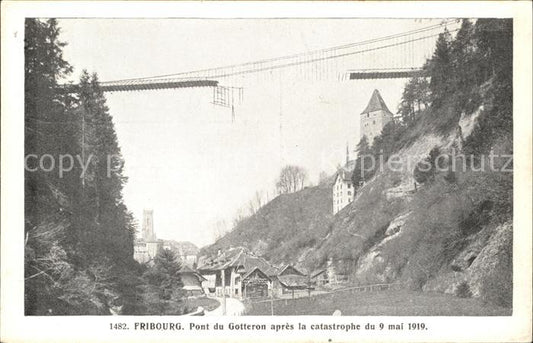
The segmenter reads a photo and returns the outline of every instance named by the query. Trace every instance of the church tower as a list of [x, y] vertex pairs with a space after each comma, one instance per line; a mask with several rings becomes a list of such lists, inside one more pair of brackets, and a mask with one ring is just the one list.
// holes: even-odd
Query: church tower
[[350, 159], [349, 150], [349, 146], [347, 141], [346, 146], [346, 160], [345, 165], [348, 166], [349, 164]]
[[361, 137], [366, 136], [369, 144], [371, 145], [375, 137], [381, 134], [383, 127], [388, 123], [393, 120], [393, 115], [388, 108], [378, 90], [375, 89], [365, 110], [361, 113], [360, 120], [360, 125]]
[[153, 210], [151, 209], [144, 209], [143, 212], [142, 236], [146, 242], [148, 242], [155, 241], [156, 239], [154, 231], [153, 222]]

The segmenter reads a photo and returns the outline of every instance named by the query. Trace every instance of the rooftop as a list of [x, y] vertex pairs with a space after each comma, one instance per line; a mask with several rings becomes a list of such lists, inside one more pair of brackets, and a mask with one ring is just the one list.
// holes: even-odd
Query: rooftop
[[391, 111], [388, 108], [380, 94], [378, 90], [376, 88], [373, 92], [369, 102], [367, 106], [363, 112], [360, 114], [364, 114], [380, 110], [382, 110], [392, 115]]
[[264, 259], [253, 254], [247, 249], [243, 247], [238, 247], [229, 249], [214, 258], [204, 261], [201, 266], [198, 267], [198, 270], [221, 270], [230, 267], [238, 267], [242, 266], [244, 269], [244, 274], [248, 274], [256, 268], [258, 268], [267, 275], [277, 275], [279, 271], [277, 268], [273, 266]]

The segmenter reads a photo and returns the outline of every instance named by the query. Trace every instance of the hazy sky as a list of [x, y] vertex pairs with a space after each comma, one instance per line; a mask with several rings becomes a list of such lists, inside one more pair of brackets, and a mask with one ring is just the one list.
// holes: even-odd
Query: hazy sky
[[[331, 174], [345, 158], [346, 142], [352, 150], [359, 139], [359, 115], [366, 105], [374, 89], [378, 88], [391, 111], [396, 112], [405, 80], [338, 81], [335, 77], [320, 80], [301, 78], [296, 71], [276, 71], [226, 81], [230, 84], [244, 87], [243, 104], [235, 107], [236, 119], [232, 124], [230, 109], [212, 105], [213, 90], [209, 88], [107, 93], [107, 102], [114, 120], [122, 152], [126, 161], [125, 172], [129, 179], [124, 191], [126, 204], [140, 223], [143, 208], [153, 208], [156, 235], [160, 238], [191, 241], [200, 246], [213, 242], [215, 223], [220, 220], [230, 223], [239, 208], [245, 207], [257, 190], [272, 194], [276, 178], [283, 164], [296, 164], [307, 168], [312, 183], [316, 183], [321, 170]], [[149, 19], [61, 19], [62, 39], [70, 44], [64, 49], [64, 56], [74, 67], [73, 80], [77, 79], [84, 68], [91, 72], [97, 72], [102, 81], [173, 73], [227, 65], [280, 56], [355, 42], [432, 25], [436, 21], [392, 20], [319, 19], [238, 20]], [[399, 62], [404, 56], [380, 52], [366, 57], [369, 62], [384, 61]], [[357, 69], [362, 61], [345, 59], [339, 68]], [[424, 56], [413, 56], [422, 62]]]

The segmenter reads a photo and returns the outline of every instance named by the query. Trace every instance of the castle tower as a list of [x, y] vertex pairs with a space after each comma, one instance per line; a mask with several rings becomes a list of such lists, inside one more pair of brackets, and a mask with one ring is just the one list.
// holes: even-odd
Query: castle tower
[[155, 241], [156, 239], [154, 231], [153, 222], [153, 210], [149, 209], [144, 209], [143, 212], [142, 236], [142, 237], [146, 242]]
[[369, 144], [372, 144], [373, 140], [376, 136], [380, 135], [383, 128], [386, 124], [393, 120], [393, 114], [391, 113], [377, 89], [375, 89], [365, 110], [361, 113], [360, 122], [361, 137], [366, 136]]

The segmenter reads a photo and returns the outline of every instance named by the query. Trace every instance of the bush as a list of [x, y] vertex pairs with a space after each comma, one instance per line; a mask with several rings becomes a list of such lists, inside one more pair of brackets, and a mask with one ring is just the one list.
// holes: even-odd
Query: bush
[[430, 166], [426, 160], [423, 160], [416, 165], [414, 170], [413, 172], [413, 176], [416, 182], [420, 184], [423, 184], [430, 180], [433, 175], [433, 171]]
[[449, 183], [456, 183], [457, 181], [456, 175], [454, 171], [451, 169], [450, 168], [444, 177], [444, 180]]
[[[437, 158], [441, 155], [439, 147], [435, 147], [430, 151], [428, 156], [417, 164], [413, 172], [413, 176], [416, 182], [422, 184], [428, 181], [434, 180], [435, 175], [437, 167], [436, 162]], [[438, 167], [441, 168], [444, 166], [440, 165]]]
[[468, 298], [472, 297], [472, 291], [471, 293], [470, 287], [466, 281], [462, 281], [458, 286], [455, 292], [455, 294], [457, 297], [464, 298]]

